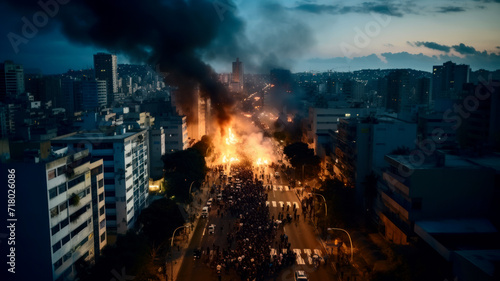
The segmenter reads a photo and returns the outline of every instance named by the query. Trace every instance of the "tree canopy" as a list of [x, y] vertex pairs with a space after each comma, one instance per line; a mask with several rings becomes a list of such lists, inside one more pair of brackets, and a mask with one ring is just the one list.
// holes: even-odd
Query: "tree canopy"
[[189, 148], [189, 149], [167, 154], [163, 157], [165, 170], [165, 179], [167, 183], [167, 190], [168, 196], [174, 196], [176, 198], [185, 202], [190, 199], [189, 192], [189, 187], [193, 181], [200, 181], [204, 179], [206, 174], [207, 169], [205, 159], [198, 149], [194, 148]]

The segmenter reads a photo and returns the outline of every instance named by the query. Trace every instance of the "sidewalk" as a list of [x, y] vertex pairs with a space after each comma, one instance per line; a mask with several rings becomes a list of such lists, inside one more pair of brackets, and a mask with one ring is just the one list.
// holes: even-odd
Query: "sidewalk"
[[[200, 217], [200, 213], [201, 209], [209, 197], [209, 189], [208, 185], [204, 184], [204, 187], [197, 193], [193, 199], [192, 205], [193, 207], [183, 205], [179, 205], [179, 207], [185, 208], [188, 210], [182, 210], [185, 216], [186, 222], [194, 215], [194, 220], [190, 231], [188, 231], [187, 239], [185, 239], [185, 236], [181, 236], [177, 235], [177, 239], [174, 238], [174, 246], [171, 251], [171, 253], [173, 256], [173, 262], [169, 255], [167, 255], [166, 260], [167, 271], [168, 280], [165, 281], [177, 280], [177, 276], [180, 269], [184, 260], [185, 255], [188, 247], [190, 243], [195, 230], [198, 224]], [[179, 245], [179, 251], [177, 250], [178, 248], [176, 245]], [[201, 204], [198, 203], [201, 198]]]

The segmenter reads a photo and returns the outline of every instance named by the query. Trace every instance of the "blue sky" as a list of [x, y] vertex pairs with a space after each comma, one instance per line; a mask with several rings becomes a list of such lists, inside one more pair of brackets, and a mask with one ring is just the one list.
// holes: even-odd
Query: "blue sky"
[[[230, 12], [245, 21], [245, 29], [237, 36], [240, 44], [250, 46], [240, 58], [248, 63], [248, 72], [264, 72], [270, 67], [286, 67], [295, 72], [312, 70], [317, 71], [331, 70], [344, 71], [368, 68], [414, 68], [431, 72], [432, 65], [451, 60], [458, 63], [470, 64], [473, 71], [482, 68], [492, 70], [500, 68], [500, 0], [469, 0], [373, 1], [277, 0], [235, 0], [233, 5], [226, 0], [207, 0], [213, 3], [213, 11], [206, 11], [223, 22]], [[32, 18], [34, 12], [11, 8], [0, 3], [1, 33], [4, 37], [0, 42], [0, 60], [10, 59], [23, 64], [28, 68], [40, 68], [45, 73], [60, 73], [69, 70], [92, 67], [92, 54], [98, 51], [117, 51], [120, 63], [129, 63], [129, 58], [118, 50], [105, 50], [88, 42], [84, 44], [71, 42], [61, 33], [57, 14], [32, 37], [18, 45], [17, 53], [7, 34], [21, 34], [23, 24], [22, 17]], [[218, 71], [230, 71], [231, 59], [218, 54], [216, 45], [198, 49], [198, 54]]]

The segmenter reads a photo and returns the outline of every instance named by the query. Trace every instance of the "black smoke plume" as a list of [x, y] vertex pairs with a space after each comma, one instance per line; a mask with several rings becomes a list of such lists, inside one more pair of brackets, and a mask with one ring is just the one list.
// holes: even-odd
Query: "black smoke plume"
[[[118, 1], [104, 0], [42, 0], [41, 2], [53, 4], [49, 8], [56, 12], [51, 20], [61, 22], [61, 28], [65, 36], [73, 42], [100, 47], [112, 52], [124, 53], [133, 62], [146, 63], [166, 73], [166, 82], [180, 87], [177, 93], [180, 109], [187, 110], [191, 108], [195, 97], [195, 90], [199, 87], [202, 97], [209, 97], [214, 105], [215, 115], [219, 124], [227, 122], [231, 115], [232, 102], [225, 88], [217, 82], [213, 69], [201, 60], [199, 53], [224, 31], [224, 37], [234, 37], [243, 27], [243, 22], [232, 12], [228, 11], [225, 7], [234, 7], [229, 0], [224, 2], [226, 6], [216, 5], [218, 1], [200, 0], [122, 0]], [[43, 9], [36, 1], [8, 0], [8, 4], [29, 16]], [[224, 12], [222, 18], [220, 12]]]

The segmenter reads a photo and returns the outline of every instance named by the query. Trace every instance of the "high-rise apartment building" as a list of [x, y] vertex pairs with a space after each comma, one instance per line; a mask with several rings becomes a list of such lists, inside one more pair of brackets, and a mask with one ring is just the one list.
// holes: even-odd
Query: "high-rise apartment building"
[[98, 53], [94, 55], [94, 64], [95, 78], [98, 80], [106, 81], [107, 93], [107, 104], [108, 106], [112, 104], [114, 100], [114, 93], [118, 93], [117, 72], [117, 59], [116, 55], [109, 54], [103, 53]]
[[440, 99], [457, 99], [460, 95], [463, 89], [463, 85], [469, 82], [470, 69], [469, 65], [458, 65], [450, 61], [449, 61], [440, 66], [433, 66], [432, 85], [432, 91], [431, 95], [433, 100]]
[[116, 134], [108, 134], [87, 132], [83, 133], [74, 133], [56, 138], [51, 141], [54, 145], [74, 147], [83, 147], [89, 149], [93, 159], [102, 159], [104, 170], [104, 181], [106, 212], [106, 226], [109, 236], [113, 239], [116, 234], [124, 234], [133, 227], [142, 209], [147, 208], [147, 203], [149, 187], [149, 173], [148, 169], [149, 163], [148, 153], [149, 145], [149, 138], [147, 129], [136, 132], [127, 132], [124, 130], [117, 130]]
[[244, 74], [243, 63], [237, 58], [235, 62], [232, 63], [232, 71], [231, 82], [230, 87], [233, 92], [241, 92], [243, 89], [244, 78]]
[[24, 72], [22, 64], [16, 64], [12, 61], [7, 61], [0, 63], [0, 101], [4, 101], [8, 97], [16, 97], [25, 91], [24, 78]]
[[[91, 261], [107, 242], [105, 227], [95, 229], [98, 225], [105, 226], [105, 221], [103, 216], [94, 216], [92, 209], [100, 207], [104, 213], [104, 186], [99, 187], [99, 182], [102, 177], [102, 162], [92, 162], [88, 149], [74, 150], [66, 148], [51, 150], [50, 142], [43, 142], [31, 145], [31, 150], [28, 143], [18, 143], [18, 148], [13, 148], [13, 152], [17, 151], [22, 153], [14, 154], [11, 162], [5, 164], [5, 171], [15, 175], [16, 191], [16, 226], [16, 260], [19, 265], [16, 269], [16, 277], [20, 280], [73, 280], [76, 276], [76, 266], [81, 261]], [[96, 181], [94, 187], [93, 177]]]

